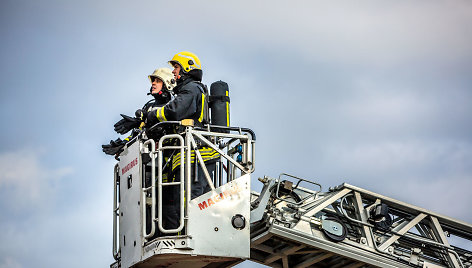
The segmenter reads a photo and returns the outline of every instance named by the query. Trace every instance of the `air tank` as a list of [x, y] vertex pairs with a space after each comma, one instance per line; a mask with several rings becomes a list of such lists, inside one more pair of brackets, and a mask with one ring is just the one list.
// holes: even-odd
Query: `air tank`
[[[230, 114], [229, 105], [230, 101], [229, 94], [229, 88], [227, 83], [220, 80], [215, 82], [211, 84], [210, 89], [210, 99], [211, 121], [211, 125], [224, 126], [230, 127]], [[229, 131], [216, 128], [212, 131], [225, 132], [229, 132]]]

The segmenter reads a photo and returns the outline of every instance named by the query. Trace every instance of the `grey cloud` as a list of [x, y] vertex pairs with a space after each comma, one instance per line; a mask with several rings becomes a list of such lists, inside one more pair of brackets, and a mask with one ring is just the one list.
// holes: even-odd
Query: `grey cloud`
[[[109, 184], [105, 179], [110, 173], [106, 167], [92, 169], [86, 161], [78, 163], [74, 168], [82, 172], [64, 173], [59, 169], [46, 167], [44, 161], [34, 158], [40, 155], [29, 149], [29, 155], [26, 150], [20, 150], [17, 154], [9, 153], [3, 154], [0, 162], [10, 164], [1, 168], [8, 174], [16, 173], [15, 181], [11, 181], [9, 177], [2, 178], [0, 208], [3, 216], [0, 221], [0, 227], [3, 231], [0, 235], [0, 240], [9, 242], [0, 244], [0, 265], [7, 267], [31, 267], [35, 266], [48, 267], [80, 267], [107, 266], [113, 261], [109, 250], [110, 244], [111, 208], [110, 201], [112, 192], [105, 190]], [[78, 262], [73, 263], [69, 261], [77, 257], [77, 251], [88, 257]], [[66, 175], [67, 180], [59, 178]], [[44, 258], [51, 255], [55, 258]]]
[[[317, 1], [280, 2], [276, 5], [262, 1], [248, 5], [215, 4], [211, 10], [201, 9], [196, 3], [184, 11], [183, 17], [191, 17], [195, 10], [199, 10], [203, 15], [198, 20], [200, 25], [206, 29], [212, 29], [220, 35], [244, 48], [249, 49], [248, 44], [266, 49], [272, 47], [280, 49], [289, 48], [296, 51], [303, 57], [339, 62], [366, 63], [382, 66], [405, 62], [421, 60], [461, 60], [472, 56], [470, 45], [472, 36], [468, 25], [471, 21], [471, 5], [466, 2], [413, 2], [402, 1], [388, 4], [372, 2], [354, 4], [348, 1], [332, 3]], [[313, 53], [318, 51], [323, 53]]]
[[23, 267], [19, 262], [14, 259], [10, 257], [0, 260], [0, 268], [19, 268]]
[[[0, 224], [10, 231], [0, 240], [13, 241], [21, 231], [15, 225], [25, 226], [30, 218], [39, 223], [27, 235], [49, 238], [54, 234], [47, 227], [51, 218], [64, 244], [75, 242], [78, 251], [87, 247], [91, 267], [111, 263], [111, 206], [111, 170], [115, 161], [101, 154], [100, 144], [117, 137], [112, 128], [120, 113], [131, 114], [146, 101], [149, 84], [146, 76], [157, 67], [164, 66], [171, 55], [180, 50], [192, 50], [203, 60], [205, 83], [221, 79], [230, 84], [232, 124], [250, 127], [257, 133], [257, 166], [254, 178], [265, 175], [276, 177], [282, 171], [320, 182], [325, 188], [345, 182], [471, 222], [467, 205], [471, 203], [464, 189], [470, 189], [471, 159], [471, 76], [472, 50], [470, 29], [472, 6], [468, 2], [410, 1], [352, 3], [348, 1], [330, 3], [318, 1], [279, 2], [265, 1], [222, 2], [214, 1], [206, 3], [187, 1], [184, 9], [181, 2], [143, 1], [140, 5], [124, 1], [77, 2], [47, 1], [35, 6], [29, 1], [5, 3], [0, 30], [5, 40], [2, 44], [0, 120], [6, 126], [0, 134], [2, 154], [22, 148], [36, 148], [39, 144], [48, 149], [27, 173], [35, 169], [60, 178], [64, 166], [75, 172], [56, 180], [57, 191], [52, 191], [50, 209], [34, 206], [45, 217], [35, 214], [26, 219], [20, 216], [0, 220]], [[33, 244], [42, 251], [27, 260], [19, 247], [0, 249], [0, 265], [22, 265], [37, 262], [39, 255], [59, 251], [65, 254], [56, 267], [63, 267], [69, 256], [54, 244]], [[90, 218], [98, 218], [102, 226], [95, 230]], [[91, 240], [98, 244], [92, 250], [88, 246]], [[39, 176], [32, 180], [33, 184], [46, 178]], [[253, 186], [256, 191], [261, 185], [254, 179]], [[1, 200], [0, 207], [5, 212], [6, 202]], [[73, 227], [72, 232], [61, 225]]]
[[2, 153], [0, 155], [0, 170], [2, 170], [2, 174], [0, 174], [0, 190], [2, 203], [6, 204], [8, 209], [17, 210], [21, 210], [34, 203], [36, 207], [44, 203], [49, 196], [54, 193], [56, 189], [56, 185], [60, 183], [59, 180], [71, 174], [74, 170], [70, 167], [64, 167], [52, 169], [45, 167], [39, 162], [40, 152], [31, 149], [27, 150], [23, 149], [18, 151]]

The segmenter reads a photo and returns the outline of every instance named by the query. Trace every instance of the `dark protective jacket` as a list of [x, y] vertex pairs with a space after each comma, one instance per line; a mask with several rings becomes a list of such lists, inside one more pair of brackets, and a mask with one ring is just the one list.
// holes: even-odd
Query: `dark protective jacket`
[[142, 118], [142, 120], [148, 128], [155, 124], [159, 122], [156, 116], [148, 116], [151, 115], [156, 115], [156, 111], [160, 108], [167, 104], [171, 99], [170, 94], [166, 92], [167, 93], [159, 94], [155, 94], [153, 95], [154, 99], [149, 101], [143, 106], [142, 111], [144, 114], [146, 118]]
[[[164, 106], [149, 114], [148, 115], [148, 123], [156, 119], [160, 122], [167, 121], [178, 121], [184, 119], [193, 119], [196, 126], [201, 126], [207, 120], [208, 112], [206, 111], [207, 105], [205, 101], [207, 91], [205, 86], [191, 76], [186, 76], [182, 82], [178, 81], [178, 85], [172, 90], [176, 93], [176, 97]], [[211, 175], [215, 173], [215, 162], [220, 156], [217, 152], [210, 148], [203, 146], [198, 149], [207, 168]], [[198, 166], [198, 180], [192, 179], [192, 189], [191, 193], [192, 199], [210, 190], [203, 172]], [[171, 173], [174, 181], [180, 181], [180, 173], [178, 168], [181, 163], [180, 151], [172, 156], [172, 166]], [[191, 155], [191, 163], [195, 166], [195, 154], [192, 150]], [[178, 195], [178, 191], [171, 195], [176, 198]]]
[[[153, 94], [154, 99], [153, 99], [149, 101], [142, 107], [141, 111], [144, 116], [141, 117], [141, 123], [139, 127], [139, 130], [143, 130], [144, 127], [150, 127], [159, 121], [155, 118], [154, 117], [154, 121], [150, 121], [147, 117], [146, 115], [151, 113], [155, 114], [156, 110], [161, 107], [162, 107], [171, 100], [171, 97], [169, 92], [164, 92], [162, 91], [158, 94]], [[133, 138], [140, 132], [135, 129], [134, 129], [131, 134], [131, 135], [124, 139], [125, 142], [128, 142]], [[135, 115], [139, 118], [138, 114]]]
[[158, 122], [169, 121], [178, 121], [184, 119], [193, 119], [197, 125], [202, 123], [206, 117], [205, 112], [205, 90], [203, 84], [195, 80], [191, 77], [188, 77], [174, 88], [174, 92], [177, 96], [163, 107], [157, 109], [156, 112], [149, 113], [147, 117], [149, 122], [153, 122], [157, 119]]

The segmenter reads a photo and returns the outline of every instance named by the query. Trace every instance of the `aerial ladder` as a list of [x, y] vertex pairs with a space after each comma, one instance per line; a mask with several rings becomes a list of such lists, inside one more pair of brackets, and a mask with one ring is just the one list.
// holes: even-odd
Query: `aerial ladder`
[[[251, 192], [251, 175], [255, 168], [255, 133], [249, 128], [213, 126], [196, 127], [191, 120], [160, 123], [138, 135], [126, 145], [114, 170], [113, 243], [113, 256], [116, 261], [109, 266], [113, 268], [144, 267], [174, 267], [197, 268], [230, 267], [247, 260], [273, 267], [430, 267], [472, 267], [472, 224], [444, 216], [346, 183], [325, 190], [316, 182], [286, 174], [274, 178], [266, 176], [258, 179], [263, 185], [261, 193]], [[172, 187], [178, 188], [180, 212], [178, 228], [168, 229], [162, 222], [165, 201], [161, 196]], [[197, 166], [202, 169], [211, 191], [191, 199], [192, 180], [196, 180]], [[163, 170], [172, 163], [168, 155], [180, 152], [180, 180], [174, 181], [164, 180]], [[209, 172], [199, 150], [203, 145], [219, 153], [215, 172]], [[152, 131], [169, 126], [176, 130], [172, 135], [151, 136]]]

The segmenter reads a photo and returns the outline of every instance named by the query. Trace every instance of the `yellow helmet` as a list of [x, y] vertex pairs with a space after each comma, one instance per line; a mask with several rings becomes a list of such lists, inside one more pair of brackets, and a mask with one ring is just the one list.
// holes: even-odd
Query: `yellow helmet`
[[172, 64], [177, 63], [182, 67], [182, 72], [187, 73], [192, 70], [199, 69], [197, 70], [202, 70], [202, 67], [199, 59], [196, 55], [192, 53], [187, 51], [176, 53], [173, 57], [169, 62], [169, 64], [174, 65]]
[[150, 75], [148, 77], [152, 84], [152, 77], [156, 77], [160, 79], [164, 84], [167, 89], [171, 91], [175, 87], [176, 83], [175, 84], [174, 76], [169, 68], [161, 68], [157, 69]]

